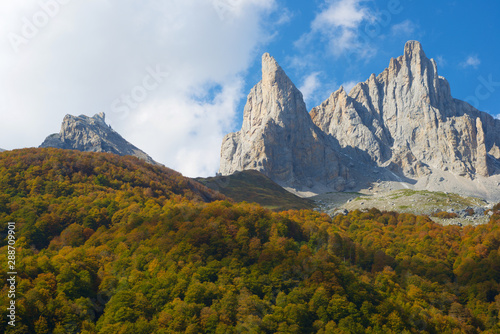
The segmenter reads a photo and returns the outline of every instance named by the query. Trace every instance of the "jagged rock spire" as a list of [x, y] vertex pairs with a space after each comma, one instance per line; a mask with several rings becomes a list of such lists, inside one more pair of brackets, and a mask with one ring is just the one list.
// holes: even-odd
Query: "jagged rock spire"
[[244, 111], [244, 118], [242, 128], [239, 132], [229, 134], [224, 138], [221, 151], [221, 161], [220, 172], [224, 175], [247, 169], [259, 170], [279, 184], [291, 187], [308, 187], [319, 183], [336, 187], [343, 188], [346, 182], [347, 170], [339, 166], [338, 157], [329, 143], [327, 138], [313, 123], [308, 113], [301, 93], [285, 73], [273, 57], [266, 53], [262, 58], [262, 80], [253, 88], [248, 96]]
[[262, 124], [271, 120], [282, 127], [289, 126], [295, 127], [297, 122], [309, 122], [305, 103], [301, 92], [295, 86], [273, 57], [266, 53], [262, 57], [262, 80], [251, 90], [244, 111], [244, 119], [242, 129], [246, 132], [251, 132], [253, 128], [258, 127]]
[[414, 58], [418, 58], [423, 59], [421, 58], [427, 59], [426, 55], [420, 42], [413, 40], [409, 40], [411, 41], [406, 42], [404, 49], [404, 56], [407, 58], [413, 59]]

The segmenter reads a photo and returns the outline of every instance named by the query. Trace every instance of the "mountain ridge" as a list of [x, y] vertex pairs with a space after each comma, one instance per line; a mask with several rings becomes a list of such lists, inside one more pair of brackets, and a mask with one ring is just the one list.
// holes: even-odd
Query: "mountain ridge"
[[[387, 68], [378, 75], [373, 74], [364, 82], [357, 83], [348, 94], [342, 86], [319, 106], [312, 108], [305, 119], [302, 95], [271, 56], [264, 54], [262, 80], [251, 90], [244, 111], [242, 130], [227, 135], [222, 143], [220, 174], [227, 175], [239, 170], [256, 169], [288, 189], [300, 192], [324, 193], [330, 191], [356, 190], [368, 187], [374, 182], [383, 181], [400, 183], [405, 187], [434, 190], [435, 185], [444, 187], [446, 191], [455, 190], [471, 195], [481, 195], [491, 199], [500, 197], [500, 191], [487, 182], [491, 176], [498, 178], [500, 162], [500, 121], [462, 101], [452, 98], [449, 82], [438, 74], [436, 62], [426, 56], [422, 46], [418, 41], [410, 41], [405, 44], [403, 55], [391, 59]], [[279, 164], [283, 173], [278, 176], [270, 165]], [[280, 81], [289, 83], [285, 86], [273, 84]], [[297, 152], [284, 159], [282, 155]], [[317, 141], [309, 141], [310, 133]], [[290, 115], [296, 115], [298, 120], [290, 119]], [[294, 121], [302, 123], [302, 127], [295, 125]], [[284, 119], [289, 122], [274, 122]], [[278, 151], [284, 154], [269, 153]], [[253, 126], [248, 126], [250, 119]]]
[[[337, 138], [343, 147], [352, 146], [367, 152], [378, 165], [393, 162], [400, 166], [406, 176], [420, 176], [429, 172], [424, 165], [443, 170], [448, 169], [457, 174], [473, 178], [477, 174], [484, 176], [490, 176], [492, 167], [487, 163], [487, 143], [490, 148], [499, 142], [494, 130], [485, 131], [483, 124], [495, 129], [499, 126], [491, 115], [479, 111], [464, 102], [452, 98], [449, 84], [446, 79], [438, 75], [436, 61], [427, 58], [419, 42], [409, 41], [405, 46], [404, 55], [390, 61], [389, 67], [377, 76], [372, 74], [368, 80], [358, 84], [344, 97], [341, 90], [338, 94], [332, 94], [327, 101], [311, 110], [311, 117], [318, 127]], [[425, 127], [420, 126], [423, 119]], [[343, 117], [346, 113], [350, 117]]]

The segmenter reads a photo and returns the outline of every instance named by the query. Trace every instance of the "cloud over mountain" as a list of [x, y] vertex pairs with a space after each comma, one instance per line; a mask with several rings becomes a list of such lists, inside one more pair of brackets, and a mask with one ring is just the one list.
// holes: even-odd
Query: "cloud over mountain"
[[[0, 40], [0, 80], [2, 119], [0, 127], [0, 142], [7, 148], [37, 146], [49, 132], [57, 132], [60, 120], [66, 114], [90, 114], [105, 112], [114, 128], [163, 163], [190, 175], [211, 174], [218, 166], [218, 143], [231, 126], [235, 115], [235, 105], [241, 97], [241, 75], [249, 66], [256, 48], [268, 39], [273, 30], [270, 23], [266, 27], [264, 21], [276, 8], [274, 1], [252, 0], [233, 1], [229, 0], [194, 1], [172, 0], [167, 2], [119, 0], [85, 2], [54, 0], [40, 2], [39, 1], [0, 2], [0, 35], [10, 37]], [[163, 72], [158, 78], [150, 78], [152, 72]], [[186, 164], [186, 151], [192, 160]]]

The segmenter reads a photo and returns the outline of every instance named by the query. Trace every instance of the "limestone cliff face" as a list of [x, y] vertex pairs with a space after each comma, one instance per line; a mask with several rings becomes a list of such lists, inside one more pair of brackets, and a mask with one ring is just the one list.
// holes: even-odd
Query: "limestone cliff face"
[[498, 130], [499, 122], [489, 115], [477, 110], [466, 103], [452, 98], [448, 81], [439, 75], [435, 61], [427, 58], [419, 42], [411, 41], [405, 45], [404, 55], [390, 61], [389, 67], [376, 77], [373, 73], [367, 81], [358, 84], [347, 94], [342, 88], [333, 94], [319, 106], [312, 109], [310, 115], [316, 125], [325, 132], [337, 138], [342, 147], [355, 147], [365, 152], [380, 166], [397, 165], [407, 176], [418, 177], [429, 173], [429, 167], [452, 172], [454, 174], [473, 178], [477, 174], [485, 176], [490, 174], [487, 155], [499, 156]]
[[318, 127], [314, 125], [307, 111], [302, 95], [272, 56], [266, 53], [262, 58], [262, 80], [250, 91], [244, 111], [244, 118], [241, 130], [235, 133], [231, 133], [225, 136], [222, 144], [220, 173], [224, 175], [231, 174], [237, 171], [252, 169], [260, 171], [281, 185], [299, 188], [304, 187], [311, 187], [318, 183], [343, 190], [343, 185], [348, 177], [348, 170], [340, 165], [338, 157], [328, 137]]
[[[462, 101], [453, 98], [447, 80], [439, 76], [435, 61], [426, 56], [419, 42], [411, 41], [405, 44], [404, 55], [390, 60], [389, 67], [377, 76], [372, 74], [367, 81], [358, 84], [348, 93], [341, 88], [308, 114], [301, 94], [272, 57], [264, 54], [262, 65], [262, 80], [250, 92], [245, 109], [242, 129], [225, 137], [222, 145], [220, 173], [228, 174], [247, 169], [259, 170], [281, 185], [298, 189], [322, 186], [327, 189], [362, 188], [369, 184], [389, 181], [406, 182], [406, 186], [443, 188], [474, 194], [484, 193], [481, 189], [489, 181], [477, 177], [495, 175], [500, 173], [500, 121]], [[476, 186], [463, 184], [479, 180]], [[500, 191], [493, 189], [488, 191], [500, 195]]]
[[135, 156], [150, 163], [157, 164], [154, 160], [145, 153], [127, 141], [120, 135], [109, 127], [105, 122], [105, 113], [100, 113], [90, 117], [83, 115], [78, 116], [66, 115], [64, 119], [59, 133], [48, 136], [40, 146], [41, 148], [46, 147], [51, 147], [65, 149], [70, 149], [88, 152], [104, 152], [117, 154], [122, 156], [127, 155]]

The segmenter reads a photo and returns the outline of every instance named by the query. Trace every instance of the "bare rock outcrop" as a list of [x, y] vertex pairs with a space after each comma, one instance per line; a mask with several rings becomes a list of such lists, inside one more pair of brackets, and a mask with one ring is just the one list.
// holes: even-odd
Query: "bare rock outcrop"
[[259, 170], [279, 184], [296, 190], [306, 188], [323, 190], [372, 189], [374, 184], [408, 188], [450, 191], [492, 198], [500, 198], [500, 190], [494, 188], [500, 178], [500, 121], [462, 101], [453, 98], [447, 80], [439, 75], [435, 60], [427, 58], [419, 41], [408, 41], [405, 46], [403, 55], [390, 60], [389, 66], [377, 76], [373, 73], [367, 81], [359, 83], [348, 93], [342, 87], [308, 114], [301, 94], [272, 57], [264, 53], [262, 64], [262, 80], [251, 90], [245, 107], [242, 129], [225, 137], [222, 143], [220, 172], [225, 175], [248, 169]]
[[262, 80], [250, 91], [244, 111], [244, 117], [242, 127], [240, 131], [226, 135], [222, 143], [220, 173], [226, 175], [243, 170], [252, 169], [260, 171], [282, 186], [298, 188], [306, 187], [310, 188], [318, 184], [343, 190], [348, 178], [348, 169], [339, 163], [339, 158], [328, 138], [312, 121], [307, 111], [302, 95], [285, 73], [273, 57], [266, 53], [262, 58]]
[[70, 149], [87, 152], [103, 152], [112, 153], [123, 156], [128, 155], [134, 156], [153, 164], [157, 164], [151, 157], [127, 141], [119, 134], [113, 130], [110, 126], [105, 123], [105, 113], [100, 113], [90, 117], [83, 115], [77, 116], [67, 115], [65, 116], [59, 133], [48, 136], [40, 146], [41, 148], [50, 147], [65, 149]]
[[498, 137], [495, 131], [499, 125], [490, 115], [479, 111], [466, 103], [452, 98], [448, 82], [438, 74], [436, 61], [427, 58], [420, 43], [416, 41], [410, 41], [405, 44], [404, 54], [396, 59], [392, 58], [388, 67], [376, 77], [373, 73], [368, 80], [358, 84], [347, 94], [342, 88], [333, 94], [319, 106], [311, 110], [311, 117], [316, 125], [325, 132], [337, 138], [342, 147], [356, 147], [365, 152], [380, 166], [387, 166], [392, 163], [399, 167], [406, 176], [418, 177], [428, 173], [429, 169], [421, 167], [426, 166], [441, 170], [448, 170], [454, 174], [473, 178], [477, 175], [489, 176], [488, 153], [498, 155]]

